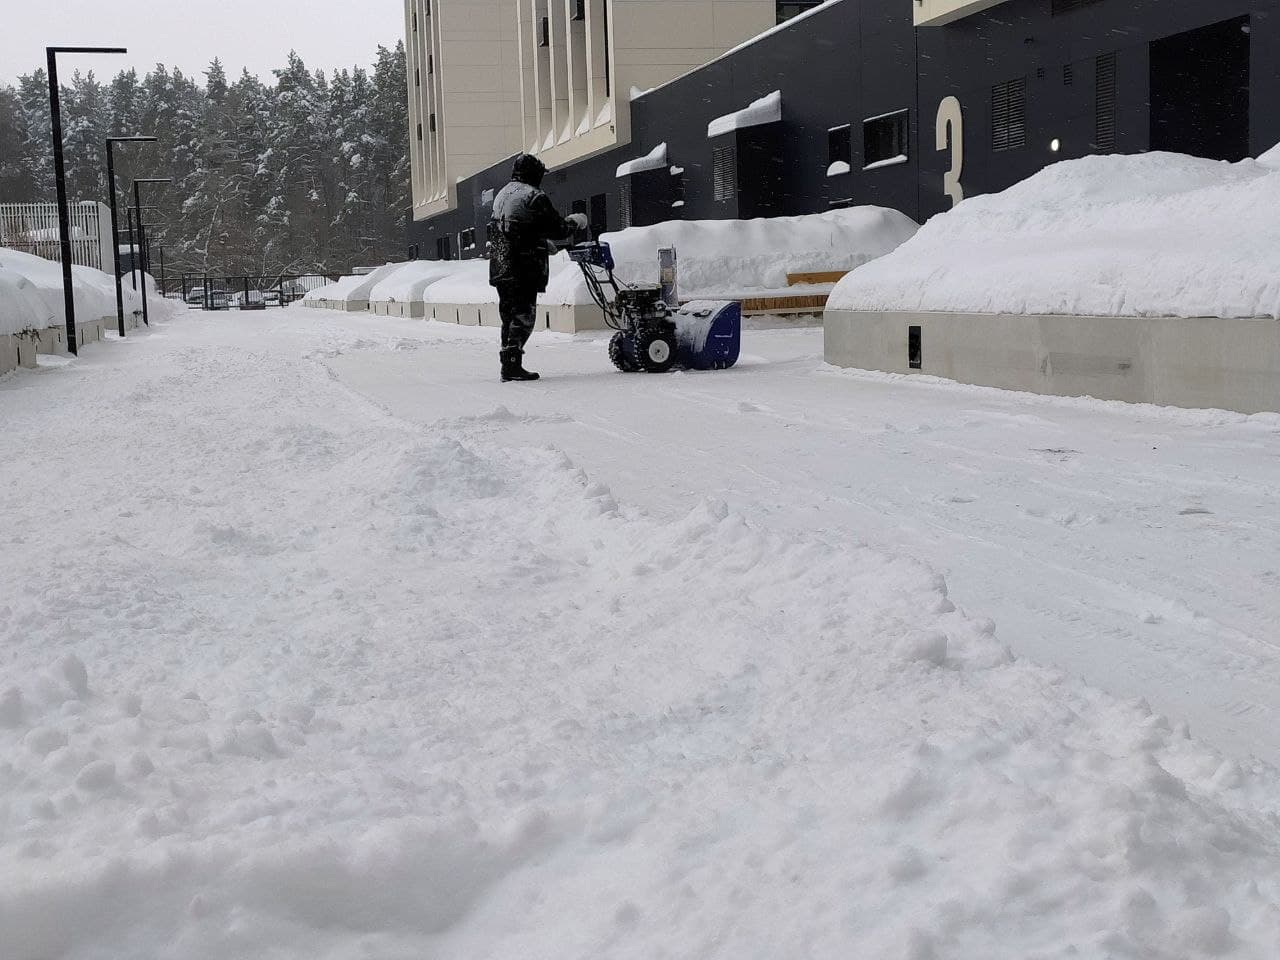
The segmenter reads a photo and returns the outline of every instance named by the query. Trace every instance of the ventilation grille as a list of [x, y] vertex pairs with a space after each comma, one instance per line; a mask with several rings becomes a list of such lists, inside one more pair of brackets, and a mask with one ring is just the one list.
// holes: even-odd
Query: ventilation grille
[[1071, 64], [1067, 64], [1063, 66], [1063, 85], [1070, 86], [1074, 84], [1074, 66]]
[[995, 85], [992, 89], [992, 147], [994, 151], [1003, 151], [1022, 147], [1026, 144], [1025, 87], [1025, 78], [1019, 78]]
[[737, 180], [736, 147], [732, 145], [726, 145], [713, 148], [713, 199], [717, 202], [735, 199], [737, 192]]
[[1095, 124], [1095, 148], [1099, 150], [1114, 150], [1116, 145], [1116, 54], [1110, 53], [1097, 58], [1096, 65]]
[[619, 181], [620, 222], [623, 229], [632, 227], [632, 193], [630, 180], [625, 178]]

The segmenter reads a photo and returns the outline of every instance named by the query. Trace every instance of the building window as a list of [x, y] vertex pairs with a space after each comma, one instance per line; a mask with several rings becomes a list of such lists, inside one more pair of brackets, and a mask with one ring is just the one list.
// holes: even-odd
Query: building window
[[776, 0], [776, 22], [780, 24], [808, 10], [820, 5], [823, 0]]
[[433, 74], [433, 54], [428, 53], [428, 57], [427, 70], [429, 76]]
[[438, 260], [448, 260], [452, 259], [452, 250], [451, 237], [447, 235], [436, 238], [436, 251]]
[[425, 15], [429, 17], [431, 14], [431, 5], [430, 0], [425, 0], [424, 5]]
[[608, 230], [607, 202], [606, 193], [591, 196], [589, 204], [589, 218], [592, 235], [597, 238]]
[[737, 193], [737, 182], [736, 147], [732, 145], [713, 147], [713, 200], [718, 202], [736, 199]]
[[605, 96], [611, 97], [611, 73], [610, 44], [609, 3], [604, 1], [599, 8], [601, 16], [601, 33], [604, 62], [604, 74]]
[[459, 236], [460, 248], [465, 251], [470, 251], [476, 249], [476, 232], [474, 228], [469, 228], [460, 232]]
[[543, 16], [540, 21], [539, 32], [539, 46], [545, 48], [550, 47], [549, 28], [549, 17]]
[[433, 112], [429, 116], [429, 129], [431, 132], [435, 132], [437, 128], [436, 120], [436, 116]]
[[863, 149], [864, 169], [906, 161], [908, 154], [908, 141], [909, 111], [905, 110], [867, 119], [863, 123]]
[[678, 212], [685, 206], [685, 191], [684, 168], [679, 166], [670, 166], [669, 171], [671, 178], [671, 207]]
[[586, 0], [571, 0], [570, 7], [570, 20], [579, 22], [585, 21], [586, 15]]
[[421, 87], [420, 74], [420, 69], [415, 67], [414, 75], [415, 77], [415, 87]]
[[846, 174], [851, 171], [852, 151], [851, 125], [846, 124], [828, 129], [828, 161], [827, 176]]
[[419, 122], [416, 129], [417, 137], [418, 142], [423, 140], [423, 125]]
[[1018, 78], [995, 85], [992, 89], [992, 149], [998, 152], [1024, 147], [1026, 140], [1025, 92], [1025, 78]]
[[416, 33], [418, 30], [418, 19], [417, 12], [415, 9], [412, 13], [412, 31]]
[[1100, 150], [1114, 150], [1116, 146], [1116, 53], [1111, 53], [1097, 57], [1096, 66], [1095, 116], [1095, 129], [1094, 148]]

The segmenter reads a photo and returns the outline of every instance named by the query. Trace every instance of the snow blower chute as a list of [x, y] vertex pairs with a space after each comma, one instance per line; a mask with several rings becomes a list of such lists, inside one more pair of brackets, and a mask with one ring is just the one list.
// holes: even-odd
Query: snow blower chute
[[741, 308], [737, 301], [694, 301], [673, 312], [663, 300], [661, 287], [657, 284], [621, 284], [614, 276], [614, 262], [609, 244], [594, 240], [574, 245], [568, 252], [571, 259], [580, 267], [593, 300], [602, 310], [606, 325], [615, 332], [609, 343], [609, 356], [615, 367], [624, 372], [666, 372], [676, 367], [699, 370], [728, 369], [737, 362], [740, 350]]

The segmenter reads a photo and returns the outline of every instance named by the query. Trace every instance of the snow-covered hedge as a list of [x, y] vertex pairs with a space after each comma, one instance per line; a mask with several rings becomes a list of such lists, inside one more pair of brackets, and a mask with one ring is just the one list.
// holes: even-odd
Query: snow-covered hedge
[[1168, 153], [1096, 156], [1058, 163], [1001, 193], [967, 199], [951, 211], [933, 218], [895, 252], [850, 274], [834, 291], [827, 308], [855, 311], [931, 311], [1112, 316], [1280, 317], [1280, 149], [1259, 158], [1233, 164]]

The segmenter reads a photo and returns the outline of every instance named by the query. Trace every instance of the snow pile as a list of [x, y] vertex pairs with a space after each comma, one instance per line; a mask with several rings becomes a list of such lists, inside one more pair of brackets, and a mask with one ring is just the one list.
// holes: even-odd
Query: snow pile
[[458, 271], [461, 261], [412, 261], [400, 265], [371, 288], [367, 296], [370, 301], [403, 303], [422, 302], [426, 288]]
[[[657, 249], [672, 246], [677, 249], [679, 293], [682, 299], [736, 298], [786, 291], [788, 272], [849, 270], [889, 253], [913, 235], [917, 227], [909, 217], [890, 209], [867, 206], [836, 210], [807, 216], [745, 220], [670, 221], [646, 227], [629, 228], [603, 237], [611, 245], [619, 278], [628, 282], [658, 282]], [[555, 273], [541, 301], [553, 304], [584, 304], [592, 302], [579, 270], [563, 254], [556, 258]]]
[[[0, 247], [0, 334], [19, 332], [26, 329], [42, 329], [65, 325], [65, 310], [62, 270], [60, 263], [10, 249]], [[90, 267], [75, 265], [72, 269], [76, 316], [81, 320], [115, 318], [117, 314], [114, 280], [109, 273]], [[146, 275], [149, 316], [163, 320], [185, 309], [185, 305], [161, 298], [153, 277]], [[127, 274], [123, 286], [124, 310], [128, 313], [142, 314], [141, 293], [134, 291]]]
[[1096, 156], [1057, 163], [1002, 193], [971, 198], [932, 220], [893, 254], [854, 272], [836, 288], [828, 308], [864, 311], [937, 311], [1124, 316], [1280, 317], [1280, 163], [1280, 151], [1266, 158], [1231, 164], [1168, 153]]
[[667, 165], [667, 144], [664, 142], [659, 144], [644, 156], [622, 163], [616, 168], [615, 177], [620, 178], [642, 172], [660, 169]]
[[23, 275], [6, 267], [0, 267], [0, 335], [11, 335], [33, 330], [42, 330], [55, 325], [55, 314], [46, 303], [33, 283]]
[[747, 107], [729, 114], [715, 118], [708, 124], [707, 137], [712, 138], [741, 129], [777, 122], [782, 119], [782, 100], [781, 91], [775, 91], [750, 103]]
[[[26, 510], [48, 490], [46, 458], [19, 455], [49, 441], [43, 394], [17, 397], [0, 454], [11, 467], [0, 495], [16, 550], [0, 552], [5, 670], [0, 699], [0, 938], [6, 958], [310, 958], [711, 957], [902, 958], [1099, 957], [1272, 959], [1280, 934], [1276, 772], [1223, 760], [1141, 705], [1117, 703], [1059, 674], [1011, 660], [989, 622], [958, 611], [942, 578], [920, 564], [831, 537], [770, 532], [714, 500], [667, 524], [630, 512], [553, 448], [520, 446], [492, 433], [516, 416], [502, 407], [469, 423], [417, 425], [360, 402], [320, 364], [296, 358], [322, 335], [313, 328], [282, 346], [279, 331], [231, 351], [200, 324], [145, 357], [60, 386], [62, 400], [85, 415], [84, 429], [58, 438], [63, 481], [131, 492], [108, 528], [95, 513]], [[120, 419], [105, 400], [123, 395], [148, 416]], [[128, 591], [101, 571], [129, 569]]]
[[385, 278], [397, 270], [403, 264], [389, 263], [375, 269], [368, 274], [343, 277], [333, 283], [318, 287], [306, 293], [301, 302], [305, 304], [320, 306], [366, 302], [370, 299], [370, 292]]

